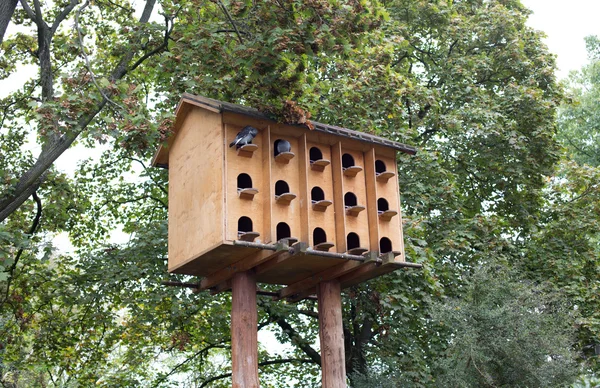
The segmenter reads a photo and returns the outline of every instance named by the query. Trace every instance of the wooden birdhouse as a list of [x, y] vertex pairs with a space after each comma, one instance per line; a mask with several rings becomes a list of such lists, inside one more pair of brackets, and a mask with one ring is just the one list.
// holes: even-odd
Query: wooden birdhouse
[[258, 387], [256, 337], [256, 282], [282, 285], [280, 291], [267, 293], [277, 299], [297, 301], [318, 294], [321, 346], [331, 350], [322, 356], [323, 387], [345, 387], [340, 293], [342, 289], [402, 267], [420, 267], [405, 260], [402, 230], [402, 219], [396, 159], [396, 152], [415, 153], [414, 148], [365, 133], [313, 122], [314, 128], [276, 123], [255, 109], [202, 97], [185, 94], [178, 105], [173, 133], [167, 144], [160, 147], [152, 164], [169, 169], [169, 229], [168, 272], [202, 277], [197, 288], [218, 292], [232, 289], [232, 362], [234, 387]]
[[[173, 133], [168, 143], [159, 149], [152, 165], [169, 168], [169, 272], [208, 277], [228, 268], [237, 263], [240, 268], [257, 267], [257, 282], [291, 286], [350, 260], [354, 270], [369, 260], [378, 265], [356, 277], [351, 276], [350, 271], [340, 274], [348, 280], [342, 286], [348, 286], [392, 270], [405, 261], [403, 244], [399, 182], [396, 170], [396, 151], [415, 154], [415, 149], [406, 145], [371, 135], [325, 124], [315, 123], [313, 131], [304, 126], [286, 125], [273, 122], [257, 110], [193, 95], [185, 94], [178, 105]], [[229, 146], [246, 125], [258, 129], [258, 134], [246, 144]], [[244, 258], [254, 258], [244, 265]], [[282, 257], [273, 253], [287, 253]], [[285, 297], [294, 297], [286, 292]]]

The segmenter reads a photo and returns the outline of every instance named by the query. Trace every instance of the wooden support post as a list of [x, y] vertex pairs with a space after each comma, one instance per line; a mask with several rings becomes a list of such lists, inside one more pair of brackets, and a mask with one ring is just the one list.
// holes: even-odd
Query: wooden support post
[[346, 388], [345, 355], [342, 317], [341, 294], [341, 288], [338, 279], [331, 280], [319, 283], [317, 287], [320, 341], [322, 377], [322, 388]]
[[256, 280], [253, 273], [248, 271], [234, 274], [232, 282], [232, 302], [231, 325], [232, 363], [232, 388], [259, 388], [258, 370], [257, 327]]

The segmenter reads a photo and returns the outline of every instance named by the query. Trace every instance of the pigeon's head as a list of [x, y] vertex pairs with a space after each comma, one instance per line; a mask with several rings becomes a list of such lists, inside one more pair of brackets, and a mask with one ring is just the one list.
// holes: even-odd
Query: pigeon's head
[[258, 133], [258, 129], [255, 128], [251, 126], [247, 126], [246, 128], [248, 128], [249, 132], [253, 137], [257, 135]]

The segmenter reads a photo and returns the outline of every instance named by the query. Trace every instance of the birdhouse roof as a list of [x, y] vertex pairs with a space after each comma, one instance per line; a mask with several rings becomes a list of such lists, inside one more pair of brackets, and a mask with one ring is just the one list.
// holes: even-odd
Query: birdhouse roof
[[[176, 121], [173, 130], [173, 134], [169, 141], [169, 145], [176, 136], [186, 111], [194, 106], [200, 107], [218, 113], [222, 113], [227, 112], [244, 115], [255, 119], [273, 121], [266, 114], [261, 112], [257, 109], [241, 105], [221, 101], [201, 96], [186, 93], [183, 94], [176, 111]], [[347, 138], [380, 146], [391, 148], [395, 150], [410, 154], [416, 154], [416, 148], [405, 144], [369, 134], [337, 126], [320, 123], [311, 120], [314, 127], [314, 131]], [[166, 167], [168, 164], [168, 144], [159, 147], [152, 161], [152, 166]]]

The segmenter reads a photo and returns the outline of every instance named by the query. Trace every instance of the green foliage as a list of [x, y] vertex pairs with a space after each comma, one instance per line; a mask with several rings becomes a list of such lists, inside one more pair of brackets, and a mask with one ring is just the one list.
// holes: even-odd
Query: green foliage
[[574, 322], [573, 309], [563, 296], [550, 294], [546, 285], [538, 285], [529, 281], [516, 278], [501, 266], [489, 266], [476, 269], [462, 296], [432, 306], [432, 319], [452, 332], [448, 348], [443, 356], [432, 360], [436, 385], [457, 387], [480, 386], [513, 387], [535, 387], [564, 386], [573, 382], [579, 371], [571, 347], [574, 342]]
[[[473, 269], [487, 262], [514, 263], [536, 281], [550, 280], [575, 300], [580, 312], [578, 350], [598, 342], [597, 287], [592, 276], [597, 255], [597, 190], [586, 177], [596, 173], [564, 163], [566, 180], [549, 179], [560, 154], [555, 137], [555, 109], [561, 95], [553, 75], [554, 61], [541, 42], [539, 34], [524, 25], [529, 12], [516, 0], [427, 1], [423, 0], [363, 1], [158, 1], [161, 10], [147, 23], [138, 22], [131, 1], [97, 0], [82, 10], [77, 6], [53, 37], [50, 53], [54, 74], [52, 99], [41, 95], [38, 76], [0, 101], [3, 114], [0, 142], [0, 189], [6, 193], [35, 162], [32, 145], [51, 144], [57, 136], [76, 136], [79, 145], [104, 150], [82, 161], [70, 176], [51, 170], [37, 191], [43, 206], [42, 220], [34, 233], [28, 233], [37, 210], [35, 201], [27, 201], [0, 228], [0, 379], [18, 386], [54, 385], [147, 386], [229, 386], [229, 295], [214, 296], [161, 286], [161, 280], [197, 281], [166, 273], [167, 172], [147, 167], [154, 151], [169, 133], [177, 100], [184, 91], [277, 112], [289, 99], [310, 112], [315, 120], [360, 130], [419, 146], [417, 157], [402, 155], [398, 159], [407, 260], [425, 263], [423, 271], [402, 270], [352, 289], [344, 303], [347, 370], [355, 387], [365, 381], [416, 386], [437, 386], [439, 370], [430, 363], [448, 348], [450, 331], [431, 316], [429, 306], [466, 297], [477, 284], [469, 276]], [[305, 387], [319, 386], [319, 367], [309, 355], [318, 334], [314, 302], [291, 304], [261, 300], [259, 312], [261, 330], [268, 329], [292, 349], [275, 356], [269, 348], [260, 350], [261, 372], [265, 386], [284, 386], [292, 380]], [[7, 37], [1, 45], [0, 77], [7, 77], [24, 64], [38, 65], [36, 24], [20, 8], [13, 19], [24, 31]], [[76, 250], [70, 255], [56, 252], [52, 239], [58, 232], [67, 232]], [[58, 15], [66, 4], [60, 1], [41, 7], [47, 22]], [[126, 244], [110, 244], [115, 228], [131, 236]], [[122, 78], [111, 77], [130, 53]], [[64, 27], [79, 14], [78, 32]], [[497, 289], [509, 296], [518, 296], [499, 284]], [[588, 367], [594, 366], [590, 352], [584, 353]]]
[[569, 98], [560, 107], [558, 121], [560, 127], [559, 138], [568, 151], [570, 158], [582, 164], [588, 164], [594, 166], [600, 166], [600, 113], [597, 107], [600, 96], [600, 43], [596, 36], [588, 36], [586, 41], [590, 62], [579, 71], [571, 73], [566, 81], [566, 88]]

